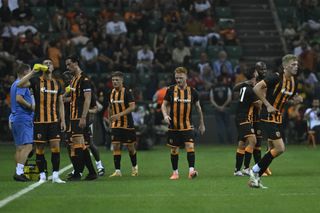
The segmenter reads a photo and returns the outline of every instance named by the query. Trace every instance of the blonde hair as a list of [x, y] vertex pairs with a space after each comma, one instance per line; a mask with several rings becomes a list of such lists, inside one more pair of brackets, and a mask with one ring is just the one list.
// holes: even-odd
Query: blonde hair
[[177, 67], [174, 72], [177, 73], [182, 73], [187, 75], [188, 72], [186, 68], [184, 67]]
[[282, 57], [282, 65], [284, 65], [289, 64], [287, 63], [293, 60], [298, 60], [298, 57], [292, 54], [288, 54]]

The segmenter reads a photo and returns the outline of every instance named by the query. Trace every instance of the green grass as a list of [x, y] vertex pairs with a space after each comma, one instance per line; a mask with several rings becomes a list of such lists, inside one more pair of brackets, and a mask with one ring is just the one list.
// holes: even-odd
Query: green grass
[[[169, 150], [165, 146], [157, 147], [150, 151], [142, 151], [138, 153], [140, 177], [130, 177], [130, 162], [126, 151], [123, 152], [122, 163], [123, 177], [111, 179], [106, 176], [91, 182], [71, 182], [62, 185], [46, 183], [17, 199], [0, 209], [0, 212], [119, 212], [176, 212], [246, 212], [250, 211], [259, 212], [319, 212], [320, 181], [319, 150], [308, 148], [304, 146], [288, 146], [285, 154], [274, 161], [272, 165], [273, 176], [263, 178], [263, 183], [270, 188], [265, 190], [257, 189], [252, 189], [247, 186], [248, 177], [233, 177], [235, 147], [227, 146], [204, 146], [198, 145], [196, 152], [196, 165], [199, 172], [199, 177], [191, 181], [187, 179], [187, 170], [186, 153], [181, 151], [179, 164], [180, 180], [172, 181], [168, 180], [171, 170]], [[13, 157], [14, 149], [13, 145], [0, 145], [0, 200], [30, 185], [30, 183], [18, 183], [11, 180], [14, 169]], [[102, 158], [107, 169], [107, 176], [113, 172], [112, 153], [101, 147], [100, 150]], [[64, 151], [62, 158], [61, 167], [68, 165], [68, 159]]]

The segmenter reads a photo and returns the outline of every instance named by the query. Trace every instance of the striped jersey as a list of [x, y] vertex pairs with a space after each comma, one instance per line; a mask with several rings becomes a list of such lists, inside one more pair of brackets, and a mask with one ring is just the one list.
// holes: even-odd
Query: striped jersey
[[173, 85], [173, 86], [168, 87], [164, 100], [168, 101], [170, 105], [170, 115], [171, 119], [169, 127], [169, 130], [174, 130], [181, 131], [192, 130], [194, 127], [192, 121], [192, 108], [194, 104], [198, 101], [199, 101], [199, 97], [198, 93], [195, 89], [188, 86], [184, 89], [180, 89], [177, 85]]
[[266, 98], [271, 105], [278, 110], [277, 112], [273, 114], [268, 114], [266, 106], [263, 105], [260, 116], [262, 121], [278, 123], [282, 123], [282, 113], [284, 106], [289, 99], [295, 95], [296, 91], [296, 82], [294, 77], [292, 75], [289, 79], [285, 78], [285, 77], [284, 73], [280, 75], [278, 74], [280, 73], [273, 73], [269, 75], [263, 80], [266, 84], [267, 88]]
[[33, 92], [36, 104], [35, 109], [34, 123], [48, 123], [57, 122], [59, 118], [59, 110], [58, 106], [59, 102], [59, 96], [63, 94], [62, 86], [59, 81], [53, 78], [50, 80], [44, 78], [44, 76], [35, 77], [30, 79], [31, 86], [30, 86]]
[[[122, 87], [122, 88], [118, 90], [114, 89], [113, 88], [109, 96], [109, 105], [111, 109], [111, 115], [114, 115], [124, 111], [128, 108], [130, 103], [134, 102], [133, 94], [131, 89], [128, 89], [124, 87]], [[119, 120], [112, 121], [111, 128], [116, 128], [133, 129], [134, 127], [133, 118], [131, 113], [121, 116]]]

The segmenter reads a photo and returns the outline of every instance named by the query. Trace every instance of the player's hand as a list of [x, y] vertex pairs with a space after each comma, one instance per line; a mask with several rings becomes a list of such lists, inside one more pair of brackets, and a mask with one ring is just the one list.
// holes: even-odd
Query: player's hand
[[66, 125], [65, 121], [61, 121], [60, 126], [62, 132], [66, 131]]
[[110, 123], [112, 123], [112, 122], [120, 119], [120, 118], [119, 114], [114, 114], [116, 115], [112, 115], [109, 120], [110, 120]]
[[201, 135], [203, 135], [205, 131], [205, 125], [204, 124], [200, 124], [199, 129]]
[[170, 125], [171, 117], [168, 115], [167, 114], [164, 118], [164, 121], [169, 125]]
[[279, 111], [271, 105], [269, 105], [268, 107], [267, 105], [267, 110], [269, 114], [274, 114]]
[[84, 128], [86, 127], [86, 118], [80, 118], [79, 125], [79, 127], [83, 129]]

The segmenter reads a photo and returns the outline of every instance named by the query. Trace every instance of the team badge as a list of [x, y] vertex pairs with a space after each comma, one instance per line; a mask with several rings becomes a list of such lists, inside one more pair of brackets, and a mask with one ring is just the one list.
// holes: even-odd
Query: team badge
[[114, 140], [114, 136], [111, 136], [111, 140]]
[[38, 133], [37, 135], [37, 139], [41, 139], [42, 138], [42, 134]]
[[173, 139], [170, 138], [169, 141], [170, 145], [171, 144], [173, 143]]
[[260, 135], [261, 135], [261, 130], [257, 130], [257, 134]]
[[281, 135], [279, 131], [277, 131], [276, 134], [277, 137], [280, 137]]
[[188, 141], [192, 142], [193, 140], [191, 137]]
[[254, 133], [254, 129], [252, 127], [251, 129], [251, 133]]

